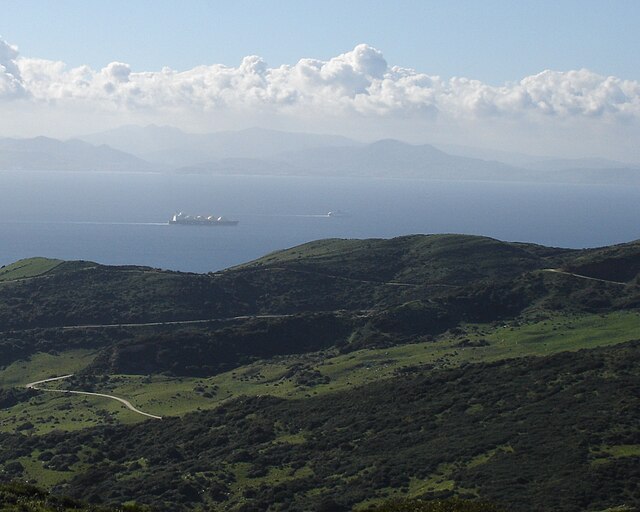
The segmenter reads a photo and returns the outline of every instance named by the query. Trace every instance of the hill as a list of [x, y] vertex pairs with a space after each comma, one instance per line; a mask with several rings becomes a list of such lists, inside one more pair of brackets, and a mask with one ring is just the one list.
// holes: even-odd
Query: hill
[[[531, 179], [532, 171], [526, 171], [500, 163], [450, 155], [430, 145], [413, 145], [390, 139], [363, 145], [348, 145], [301, 148], [282, 152], [260, 161], [245, 162], [247, 168], [256, 173], [309, 175], [320, 176], [381, 177], [392, 177], [451, 180], [490, 180], [507, 181]], [[196, 164], [180, 168], [178, 172], [201, 173], [207, 172], [218, 173], [231, 173], [239, 166], [232, 160], [218, 159], [209, 162], [203, 161]]]
[[0, 170], [39, 171], [53, 170], [60, 171], [103, 171], [154, 172], [158, 171], [158, 167], [127, 153], [117, 150], [105, 145], [95, 146], [79, 140], [61, 141], [45, 137], [38, 137], [29, 139], [0, 139]]
[[504, 164], [478, 159], [454, 156], [439, 150], [430, 145], [413, 145], [390, 139], [385, 139], [360, 147], [340, 147], [314, 149], [280, 154], [278, 159], [314, 174], [337, 176], [343, 175], [354, 176], [397, 176], [417, 178], [456, 180], [474, 179], [485, 180], [515, 180], [522, 171]]
[[[464, 235], [415, 235], [386, 240], [322, 240], [287, 249], [221, 272], [198, 274], [33, 258], [0, 269], [0, 480], [27, 479], [60, 493], [111, 504], [133, 500], [164, 510], [365, 510], [393, 498], [459, 498], [491, 502], [507, 510], [597, 510], [640, 503], [637, 473], [640, 441], [639, 419], [640, 242], [578, 251]], [[109, 397], [120, 398], [163, 420], [148, 419]], [[62, 375], [66, 378], [26, 388], [29, 383]]]
[[544, 165], [511, 165], [495, 159], [485, 159], [446, 153], [428, 144], [414, 145], [389, 139], [367, 144], [341, 144], [337, 146], [320, 145], [316, 147], [292, 149], [261, 157], [255, 152], [250, 152], [251, 157], [228, 157], [205, 158], [203, 153], [190, 162], [179, 166], [176, 172], [196, 174], [250, 174], [349, 177], [376, 177], [457, 181], [473, 180], [486, 181], [511, 181], [549, 183], [635, 184], [640, 183], [640, 168], [622, 164], [612, 167], [614, 163], [599, 159], [553, 160]]
[[[434, 235], [397, 238], [393, 240], [331, 240], [315, 242], [274, 254], [242, 266], [209, 275], [187, 274], [140, 267], [112, 267], [83, 262], [52, 262], [52, 269], [30, 279], [6, 280], [0, 289], [0, 324], [3, 328], [153, 322], [224, 318], [249, 314], [289, 314], [312, 311], [370, 309], [379, 304], [396, 304], [405, 302], [408, 297], [421, 297], [485, 279], [504, 279], [518, 276], [526, 271], [553, 266], [552, 254], [566, 254], [564, 250], [542, 249], [537, 247], [506, 243], [480, 237]], [[19, 267], [26, 269], [24, 262]]]
[[284, 267], [290, 270], [317, 272], [363, 280], [401, 282], [424, 285], [430, 283], [448, 285], [460, 285], [483, 279], [509, 278], [555, 262], [554, 258], [572, 252], [562, 249], [546, 248], [532, 244], [508, 243], [485, 237], [452, 235], [415, 235], [391, 239], [349, 240], [321, 240], [271, 254], [250, 263], [236, 267], [232, 270]]
[[345, 137], [317, 134], [299, 133], [253, 128], [237, 131], [227, 131], [199, 134], [187, 133], [174, 127], [149, 125], [144, 127], [131, 125], [117, 128], [109, 131], [82, 136], [81, 139], [96, 145], [105, 144], [153, 162], [173, 165], [177, 167], [197, 164], [215, 159], [268, 159], [282, 152], [329, 146], [347, 146], [360, 144]]
[[[488, 322], [518, 318], [534, 318], [542, 312], [603, 313], [638, 307], [640, 296], [638, 286], [640, 243], [581, 251], [502, 242], [484, 237], [452, 235], [416, 235], [387, 240], [327, 240], [304, 244], [222, 272], [201, 275], [162, 271], [143, 267], [109, 267], [86, 262], [50, 262], [37, 260], [8, 267], [14, 276], [17, 270], [31, 277], [0, 280], [0, 329], [16, 333], [5, 341], [0, 365], [46, 349], [101, 347], [107, 350], [112, 372], [127, 361], [128, 372], [147, 373], [152, 360], [158, 372], [169, 370], [162, 361], [178, 363], [179, 373], [219, 371], [260, 357], [311, 352], [336, 345], [348, 350], [402, 343], [427, 335], [438, 335], [464, 322]], [[138, 358], [125, 357], [133, 349], [148, 355], [143, 365], [133, 369]], [[80, 333], [94, 325], [101, 332], [89, 342]], [[154, 329], [166, 332], [161, 336], [143, 336]], [[301, 342], [297, 334], [315, 332]], [[182, 345], [172, 342], [177, 335], [183, 338]], [[229, 354], [222, 347], [234, 347]]]
[[545, 358], [519, 359], [438, 371], [411, 370], [392, 378], [342, 392], [294, 400], [260, 397], [235, 399], [214, 410], [132, 426], [99, 427], [76, 433], [53, 432], [43, 436], [1, 435], [3, 462], [27, 453], [46, 462], [46, 467], [71, 477], [56, 488], [71, 495], [111, 501], [127, 496], [162, 509], [190, 510], [199, 505], [227, 510], [319, 510], [324, 501], [338, 504], [331, 510], [365, 509], [372, 498], [383, 499], [404, 495], [429, 499], [454, 495], [488, 499], [511, 511], [542, 510], [571, 511], [600, 510], [625, 504], [636, 507], [640, 502], [639, 470], [640, 440], [637, 425], [640, 403], [637, 397], [639, 344], [635, 342], [611, 348], [560, 354]]
[[598, 159], [549, 160], [539, 165], [512, 165], [496, 160], [449, 154], [428, 144], [414, 145], [390, 139], [365, 144], [339, 136], [286, 132], [256, 128], [206, 134], [188, 134], [176, 128], [153, 126], [129, 126], [65, 141], [42, 137], [27, 139], [0, 139], [0, 170], [32, 170], [126, 172], [151, 172], [172, 171], [180, 173], [243, 175], [287, 175], [347, 177], [378, 177], [433, 180], [528, 181], [555, 183], [637, 184], [640, 180], [640, 170], [635, 166]]

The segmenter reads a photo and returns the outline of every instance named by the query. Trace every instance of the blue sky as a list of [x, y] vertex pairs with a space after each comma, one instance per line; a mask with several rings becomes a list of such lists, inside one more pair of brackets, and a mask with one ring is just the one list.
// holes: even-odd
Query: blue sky
[[0, 0], [0, 136], [74, 136], [128, 124], [174, 125], [192, 133], [239, 129], [255, 126], [296, 131], [335, 133], [366, 140], [391, 137], [417, 143], [459, 144], [558, 156], [601, 156], [640, 162], [640, 0], [430, 0], [368, 1], [252, 0], [219, 1], [193, 0]]
[[382, 50], [390, 63], [445, 77], [465, 76], [496, 85], [548, 69], [563, 70], [586, 68], [601, 74], [640, 80], [640, 0], [551, 0], [402, 1], [356, 0], [342, 1], [276, 0], [272, 1], [140, 0], [1, 0], [0, 36], [19, 47], [22, 55], [63, 61], [72, 66], [86, 64], [99, 69], [114, 60], [129, 63], [134, 71], [157, 70], [166, 65], [181, 71], [202, 64], [220, 63], [236, 66], [245, 55], [258, 54], [271, 66], [293, 64], [303, 57], [327, 59], [351, 49], [357, 44], [366, 43]]

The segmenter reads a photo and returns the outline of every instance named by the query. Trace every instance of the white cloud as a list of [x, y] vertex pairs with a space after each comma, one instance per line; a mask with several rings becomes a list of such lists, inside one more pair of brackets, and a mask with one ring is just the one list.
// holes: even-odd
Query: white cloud
[[11, 45], [0, 38], [0, 100], [4, 98], [14, 98], [21, 96], [25, 93], [21, 81], [20, 71], [16, 63], [16, 59], [18, 55], [18, 51], [17, 47]]
[[431, 136], [444, 126], [454, 134], [485, 127], [499, 138], [501, 125], [512, 139], [519, 122], [523, 133], [538, 125], [540, 133], [549, 127], [593, 125], [588, 129], [595, 136], [607, 127], [634, 124], [636, 131], [640, 120], [640, 82], [600, 75], [585, 69], [574, 71], [546, 71], [497, 87], [467, 78], [444, 79], [388, 64], [380, 51], [364, 44], [326, 61], [304, 58], [295, 64], [271, 68], [258, 56], [246, 56], [238, 66], [205, 65], [181, 72], [165, 68], [160, 71], [135, 72], [125, 63], [113, 62], [98, 71], [85, 66], [70, 69], [64, 63], [20, 56], [16, 48], [0, 39], [0, 115], [9, 103], [22, 102], [20, 108], [46, 110], [49, 118], [54, 117], [52, 109], [69, 118], [74, 111], [93, 112], [97, 119], [102, 115], [112, 123], [120, 116], [129, 120], [163, 120], [167, 124], [193, 123], [204, 129], [226, 128], [220, 122], [254, 124], [267, 118], [277, 123], [329, 129], [362, 120], [364, 126], [373, 120], [380, 125], [397, 126], [397, 120], [405, 120], [408, 134], [418, 126]]

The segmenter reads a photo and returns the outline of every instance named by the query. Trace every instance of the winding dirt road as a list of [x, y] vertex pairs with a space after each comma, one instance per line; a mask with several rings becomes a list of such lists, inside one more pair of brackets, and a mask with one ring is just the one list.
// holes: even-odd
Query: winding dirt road
[[63, 376], [45, 379], [26, 384], [25, 388], [48, 392], [53, 392], [71, 394], [94, 396], [106, 398], [118, 401], [133, 412], [153, 419], [161, 420], [163, 417], [146, 413], [134, 407], [128, 400], [111, 395], [99, 393], [68, 390], [43, 388], [37, 387], [41, 384], [66, 379], [73, 376], [73, 374], [69, 374]]

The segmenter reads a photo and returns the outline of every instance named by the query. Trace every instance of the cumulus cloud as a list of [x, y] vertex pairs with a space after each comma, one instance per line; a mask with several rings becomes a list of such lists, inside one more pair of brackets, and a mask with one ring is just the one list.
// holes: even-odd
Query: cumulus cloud
[[327, 61], [302, 59], [294, 65], [271, 68], [258, 56], [246, 56], [237, 68], [218, 65], [200, 66], [184, 72], [176, 72], [166, 68], [158, 72], [133, 72], [126, 63], [114, 62], [97, 71], [84, 67], [68, 69], [62, 62], [18, 57], [17, 48], [0, 40], [0, 69], [4, 80], [14, 91], [20, 88], [28, 92], [35, 102], [88, 101], [126, 108], [159, 108], [179, 106], [209, 110], [221, 107], [230, 108], [313, 107], [338, 109], [343, 112], [379, 115], [407, 114], [431, 111], [454, 117], [519, 116], [530, 114], [545, 116], [640, 116], [640, 83], [602, 76], [587, 70], [562, 72], [546, 71], [523, 79], [517, 83], [496, 87], [466, 78], [443, 79], [400, 67], [389, 67], [381, 52], [362, 43], [352, 50]]
[[19, 69], [16, 63], [16, 59], [18, 56], [18, 48], [9, 44], [0, 37], [0, 99], [5, 98], [21, 96], [25, 92], [22, 86], [21, 78]]
[[0, 39], [0, 105], [25, 100], [41, 108], [82, 109], [111, 115], [142, 116], [199, 115], [209, 119], [235, 115], [319, 119], [374, 119], [381, 122], [411, 119], [426, 123], [450, 123], [473, 126], [483, 122], [532, 123], [572, 122], [637, 123], [640, 119], [640, 82], [602, 75], [585, 69], [570, 71], [545, 71], [502, 86], [494, 86], [467, 78], [445, 79], [406, 68], [389, 65], [380, 51], [365, 44], [325, 61], [305, 57], [295, 64], [270, 68], [259, 56], [246, 56], [236, 68], [217, 64], [200, 66], [181, 72], [166, 68], [159, 71], [134, 71], [125, 63], [113, 62], [98, 71], [86, 66], [70, 68], [61, 62], [20, 56], [16, 47]]

